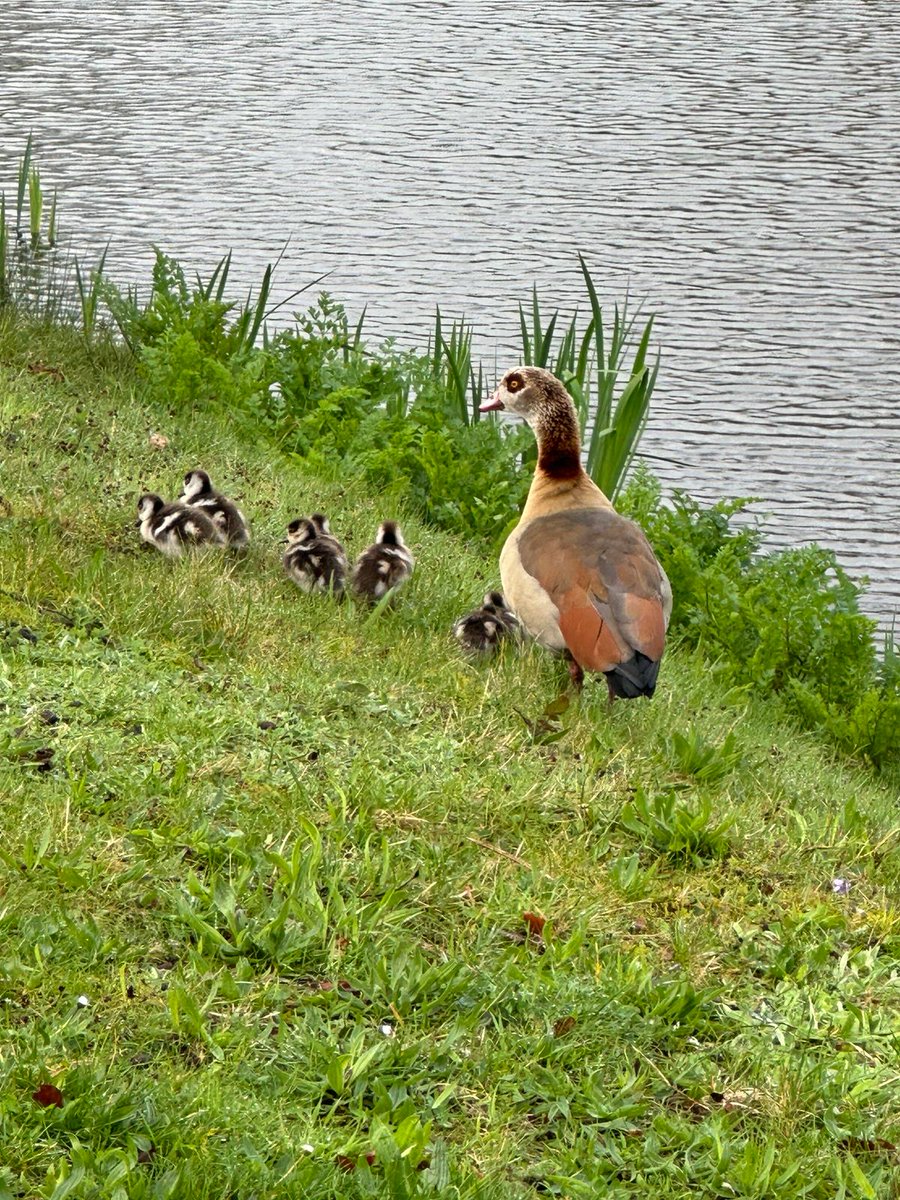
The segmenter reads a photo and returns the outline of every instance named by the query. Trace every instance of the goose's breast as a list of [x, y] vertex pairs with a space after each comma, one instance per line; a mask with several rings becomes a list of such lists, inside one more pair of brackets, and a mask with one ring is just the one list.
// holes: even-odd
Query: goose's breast
[[559, 626], [559, 611], [548, 593], [541, 585], [523, 566], [518, 545], [523, 529], [519, 525], [509, 536], [502, 550], [499, 562], [503, 592], [510, 607], [527, 633], [542, 645], [552, 650], [561, 651], [567, 647]]

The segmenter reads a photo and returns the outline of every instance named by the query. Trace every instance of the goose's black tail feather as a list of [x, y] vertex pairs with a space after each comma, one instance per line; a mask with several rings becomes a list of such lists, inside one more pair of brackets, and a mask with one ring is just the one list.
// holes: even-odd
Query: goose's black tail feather
[[660, 666], [659, 660], [653, 660], [637, 650], [631, 659], [618, 665], [610, 671], [605, 673], [611, 696], [632, 699], [644, 695], [650, 698], [654, 693]]

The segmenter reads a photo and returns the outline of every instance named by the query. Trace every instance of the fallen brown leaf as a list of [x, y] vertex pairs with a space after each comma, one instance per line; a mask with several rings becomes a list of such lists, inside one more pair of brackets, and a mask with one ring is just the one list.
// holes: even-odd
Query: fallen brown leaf
[[851, 1137], [845, 1138], [838, 1142], [838, 1146], [842, 1149], [848, 1150], [854, 1153], [864, 1152], [869, 1153], [885, 1152], [892, 1153], [897, 1151], [897, 1145], [883, 1138], [859, 1138]]
[[63, 1096], [61, 1092], [55, 1085], [48, 1083], [42, 1083], [33, 1094], [33, 1100], [39, 1105], [43, 1107], [49, 1107], [54, 1106], [62, 1108], [63, 1104]]
[[63, 371], [57, 367], [48, 365], [41, 362], [32, 362], [27, 365], [27, 370], [33, 374], [42, 374], [50, 376], [58, 381], [64, 381], [65, 377]]
[[577, 1025], [577, 1019], [573, 1014], [559, 1020], [554, 1025], [553, 1031], [555, 1037], [562, 1037], [569, 1033]]
[[533, 937], [541, 937], [547, 919], [540, 914], [526, 910], [522, 915], [523, 920], [528, 927], [528, 931]]
[[[357, 1169], [358, 1164], [358, 1160], [345, 1155], [337, 1155], [335, 1158], [335, 1164], [344, 1172], [349, 1173]], [[371, 1166], [375, 1163], [376, 1159], [375, 1153], [370, 1151], [365, 1154], [364, 1158], [366, 1163]]]
[[155, 432], [151, 432], [148, 439], [149, 443], [152, 448], [161, 450], [167, 448], [169, 444], [169, 439], [163, 434]]

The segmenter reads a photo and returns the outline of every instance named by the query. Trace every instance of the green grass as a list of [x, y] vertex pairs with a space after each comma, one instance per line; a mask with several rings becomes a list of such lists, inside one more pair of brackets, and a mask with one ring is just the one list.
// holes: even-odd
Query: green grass
[[[223, 416], [172, 411], [150, 400], [124, 357], [67, 333], [18, 326], [8, 317], [0, 331], [0, 1001], [0, 1197], [611, 1196], [867, 1197], [898, 1195], [900, 935], [897, 792], [775, 720], [764, 702], [724, 688], [701, 657], [671, 649], [653, 702], [607, 706], [602, 684], [567, 707], [555, 703], [566, 669], [540, 651], [512, 649], [487, 667], [461, 659], [449, 626], [497, 580], [492, 559], [343, 482], [319, 483]], [[279, 540], [289, 519], [318, 507], [357, 552], [384, 516], [399, 515], [419, 565], [397, 608], [374, 614], [302, 595], [281, 577]], [[138, 540], [136, 496], [147, 489], [173, 496], [185, 470], [200, 465], [249, 512], [255, 541], [246, 558], [168, 562]], [[32, 1099], [42, 1083], [60, 1088], [62, 1108]]]

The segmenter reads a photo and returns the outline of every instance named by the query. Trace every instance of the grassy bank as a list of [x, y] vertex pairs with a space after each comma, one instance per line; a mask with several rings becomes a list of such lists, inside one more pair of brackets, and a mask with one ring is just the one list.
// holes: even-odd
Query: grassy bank
[[[700, 656], [672, 651], [654, 701], [607, 707], [602, 685], [561, 713], [549, 711], [566, 671], [539, 651], [510, 652], [486, 668], [461, 659], [448, 628], [496, 580], [494, 559], [341, 481], [323, 484], [221, 418], [162, 405], [116, 351], [85, 352], [76, 336], [9, 324], [0, 326], [0, 649], [0, 863], [0, 1055], [0, 1196], [81, 1197], [631, 1196], [888, 1197], [900, 1186], [896, 1048], [900, 958], [896, 789], [778, 722], [749, 688], [726, 688]], [[420, 566], [398, 609], [375, 615], [303, 596], [281, 578], [278, 543], [288, 519], [320, 507], [357, 552], [384, 516], [399, 515]], [[186, 469], [200, 465], [245, 505], [256, 539], [246, 559], [168, 562], [138, 541], [133, 504], [145, 488], [172, 495]]]

